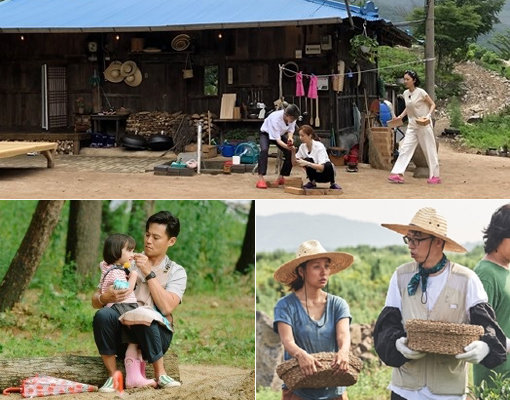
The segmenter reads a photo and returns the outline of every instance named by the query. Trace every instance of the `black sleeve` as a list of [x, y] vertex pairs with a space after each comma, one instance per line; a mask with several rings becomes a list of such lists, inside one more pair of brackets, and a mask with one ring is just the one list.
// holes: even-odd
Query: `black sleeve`
[[402, 316], [400, 310], [395, 307], [385, 307], [382, 311], [378, 318], [375, 326], [373, 335], [374, 339], [375, 349], [381, 360], [387, 365], [398, 368], [408, 361], [396, 348], [395, 343], [397, 339], [406, 335], [402, 322]]
[[474, 325], [479, 325], [483, 326], [485, 332], [480, 340], [488, 344], [489, 348], [489, 354], [479, 363], [487, 368], [493, 368], [501, 364], [506, 361], [506, 336], [497, 322], [493, 308], [487, 303], [479, 303], [469, 309], [470, 319], [470, 323]]

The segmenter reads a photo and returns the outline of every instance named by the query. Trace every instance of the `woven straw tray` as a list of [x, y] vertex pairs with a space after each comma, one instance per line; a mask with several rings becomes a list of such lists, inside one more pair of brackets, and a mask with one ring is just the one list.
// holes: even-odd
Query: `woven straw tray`
[[322, 365], [315, 374], [305, 377], [302, 372], [298, 362], [295, 358], [282, 363], [277, 366], [276, 371], [278, 375], [285, 383], [287, 387], [291, 390], [302, 388], [318, 388], [342, 386], [350, 386], [356, 383], [362, 366], [362, 361], [357, 357], [351, 353], [349, 356], [349, 367], [348, 371], [334, 374], [338, 369], [332, 369], [330, 365], [335, 356], [335, 352], [323, 352], [310, 354], [318, 360]]
[[464, 352], [464, 347], [476, 340], [479, 340], [480, 336], [484, 334], [483, 326], [467, 324], [460, 324], [436, 321], [412, 319], [406, 322], [406, 328], [409, 348], [416, 351], [448, 355], [456, 355]]

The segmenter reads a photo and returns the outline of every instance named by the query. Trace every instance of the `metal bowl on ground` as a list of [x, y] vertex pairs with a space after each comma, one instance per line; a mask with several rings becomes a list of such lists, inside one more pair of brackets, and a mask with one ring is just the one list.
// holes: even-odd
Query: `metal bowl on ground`
[[172, 138], [170, 136], [159, 134], [150, 137], [147, 142], [147, 147], [151, 150], [156, 151], [160, 151], [167, 150], [173, 147], [174, 143]]
[[129, 135], [125, 135], [122, 139], [122, 144], [126, 149], [133, 150], [145, 150], [147, 147], [147, 142], [145, 138], [143, 136], [137, 135], [127, 134]]

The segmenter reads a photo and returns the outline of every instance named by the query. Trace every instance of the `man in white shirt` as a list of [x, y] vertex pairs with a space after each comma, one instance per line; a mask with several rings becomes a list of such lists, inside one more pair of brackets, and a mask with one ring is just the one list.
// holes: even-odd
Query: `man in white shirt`
[[[394, 367], [390, 387], [392, 400], [466, 400], [467, 384], [467, 362], [475, 364], [479, 363], [489, 368], [499, 365], [506, 360], [506, 337], [496, 321], [493, 309], [488, 303], [488, 298], [480, 280], [472, 270], [448, 260], [443, 251], [466, 252], [463, 247], [448, 237], [446, 220], [432, 208], [423, 208], [416, 213], [409, 225], [389, 224], [381, 225], [404, 235], [404, 241], [408, 246], [414, 262], [404, 264], [397, 268], [391, 279], [384, 308], [379, 316], [374, 329], [374, 340], [376, 351], [383, 362]], [[464, 348], [465, 352], [454, 356], [421, 352], [410, 349], [407, 345], [407, 334], [404, 328], [406, 321], [416, 319], [480, 325], [484, 327], [484, 333], [480, 339], [474, 341]]]
[[260, 131], [260, 151], [258, 168], [259, 178], [256, 187], [262, 189], [266, 189], [267, 185], [264, 178], [267, 172], [268, 152], [270, 144], [276, 144], [279, 149], [283, 152], [284, 158], [283, 164], [280, 171], [280, 174], [275, 182], [275, 186], [284, 185], [284, 176], [289, 176], [292, 170], [291, 151], [293, 144], [293, 135], [296, 128], [296, 122], [300, 115], [300, 110], [296, 105], [292, 104], [285, 108], [285, 110], [280, 110], [272, 112], [264, 121]]

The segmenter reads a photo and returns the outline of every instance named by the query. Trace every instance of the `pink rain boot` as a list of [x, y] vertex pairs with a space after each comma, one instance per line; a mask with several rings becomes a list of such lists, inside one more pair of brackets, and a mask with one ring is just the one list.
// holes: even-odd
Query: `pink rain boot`
[[144, 360], [139, 360], [140, 364], [140, 372], [143, 378], [146, 378], [146, 364]]
[[126, 357], [125, 360], [126, 378], [125, 382], [126, 384], [126, 388], [131, 388], [149, 386], [156, 387], [157, 385], [154, 379], [146, 379], [141, 373], [141, 369], [140, 360]]

